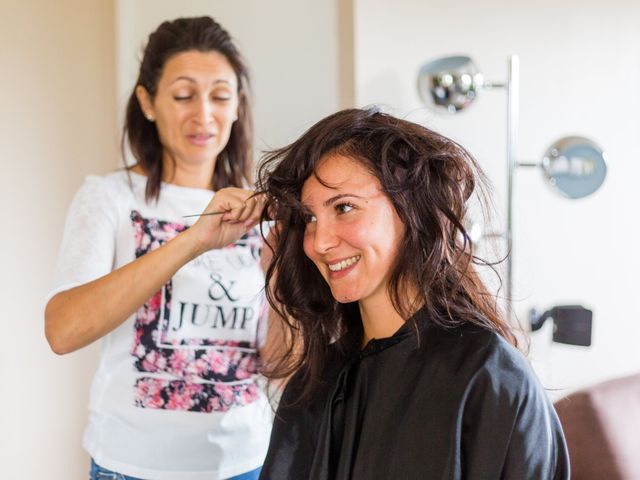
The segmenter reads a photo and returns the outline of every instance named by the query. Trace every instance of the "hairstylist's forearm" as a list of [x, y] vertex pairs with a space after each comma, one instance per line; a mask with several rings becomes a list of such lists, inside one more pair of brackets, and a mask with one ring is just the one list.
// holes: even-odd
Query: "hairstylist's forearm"
[[98, 279], [57, 294], [48, 302], [45, 311], [45, 335], [53, 351], [58, 354], [70, 353], [87, 345], [102, 337], [120, 325], [166, 283], [177, 270], [204, 251], [204, 246], [187, 230], [157, 249], [118, 269]]

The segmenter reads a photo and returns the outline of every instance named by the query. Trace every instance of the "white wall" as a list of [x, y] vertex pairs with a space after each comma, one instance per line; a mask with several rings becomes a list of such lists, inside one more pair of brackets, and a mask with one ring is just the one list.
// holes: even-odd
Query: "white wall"
[[96, 364], [96, 347], [59, 358], [50, 351], [43, 334], [43, 302], [50, 285], [67, 206], [86, 173], [108, 171], [118, 165], [115, 123], [115, 84], [113, 37], [113, 2], [106, 0], [69, 0], [53, 2], [46, 0], [3, 0], [0, 7], [0, 166], [0, 210], [4, 227], [0, 240], [2, 274], [0, 278], [2, 345], [0, 352], [0, 432], [0, 477], [7, 480], [47, 478], [56, 479], [80, 479], [88, 477], [88, 458], [80, 449], [80, 436], [85, 423], [89, 379]]
[[520, 55], [521, 73], [519, 161], [537, 160], [552, 141], [567, 134], [582, 134], [593, 138], [605, 148], [609, 159], [609, 174], [602, 188], [591, 197], [575, 201], [563, 199], [546, 186], [539, 171], [519, 169], [515, 177], [514, 216], [514, 288], [516, 314], [524, 320], [530, 307], [547, 308], [554, 305], [580, 303], [594, 310], [593, 346], [588, 348], [551, 344], [550, 324], [532, 336], [531, 358], [545, 386], [549, 387], [553, 396], [605, 378], [640, 370], [640, 360], [636, 346], [640, 333], [640, 303], [637, 291], [640, 254], [634, 244], [640, 233], [640, 223], [636, 220], [640, 171], [640, 45], [640, 3], [629, 0], [589, 1], [579, 0], [531, 2], [500, 0], [434, 2], [422, 0], [355, 0], [355, 92], [357, 104], [382, 103], [397, 114], [432, 127], [460, 141], [477, 156], [495, 184], [498, 205], [504, 205], [505, 181], [505, 94], [499, 91], [483, 91], [471, 109], [454, 116], [437, 115], [422, 106], [415, 90], [417, 70], [425, 60], [463, 52], [473, 57], [489, 81], [506, 80], [506, 58], [511, 54]]

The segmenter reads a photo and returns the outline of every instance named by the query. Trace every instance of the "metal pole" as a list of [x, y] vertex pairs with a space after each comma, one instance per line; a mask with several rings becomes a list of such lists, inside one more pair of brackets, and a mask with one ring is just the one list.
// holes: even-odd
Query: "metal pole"
[[506, 146], [507, 174], [507, 201], [506, 224], [506, 244], [507, 248], [506, 271], [505, 293], [506, 299], [506, 314], [508, 322], [512, 322], [513, 318], [512, 292], [513, 286], [513, 266], [514, 250], [512, 229], [513, 227], [513, 180], [516, 163], [516, 153], [518, 122], [519, 69], [519, 56], [511, 55], [508, 60], [507, 97], [507, 131]]

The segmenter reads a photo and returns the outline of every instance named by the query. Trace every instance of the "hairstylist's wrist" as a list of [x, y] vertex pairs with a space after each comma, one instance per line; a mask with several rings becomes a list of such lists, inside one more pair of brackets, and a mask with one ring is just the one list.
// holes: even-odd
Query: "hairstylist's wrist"
[[194, 225], [183, 232], [179, 235], [184, 241], [184, 248], [185, 248], [190, 260], [194, 259], [210, 249], [207, 243], [203, 233], [198, 230], [201, 230]]

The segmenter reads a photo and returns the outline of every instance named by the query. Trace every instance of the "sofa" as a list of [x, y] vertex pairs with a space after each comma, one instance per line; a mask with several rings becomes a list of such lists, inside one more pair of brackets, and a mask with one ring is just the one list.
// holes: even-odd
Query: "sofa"
[[555, 407], [563, 427], [567, 441], [571, 463], [572, 480], [640, 480], [640, 373], [626, 377], [610, 380], [574, 392], [555, 402]]

